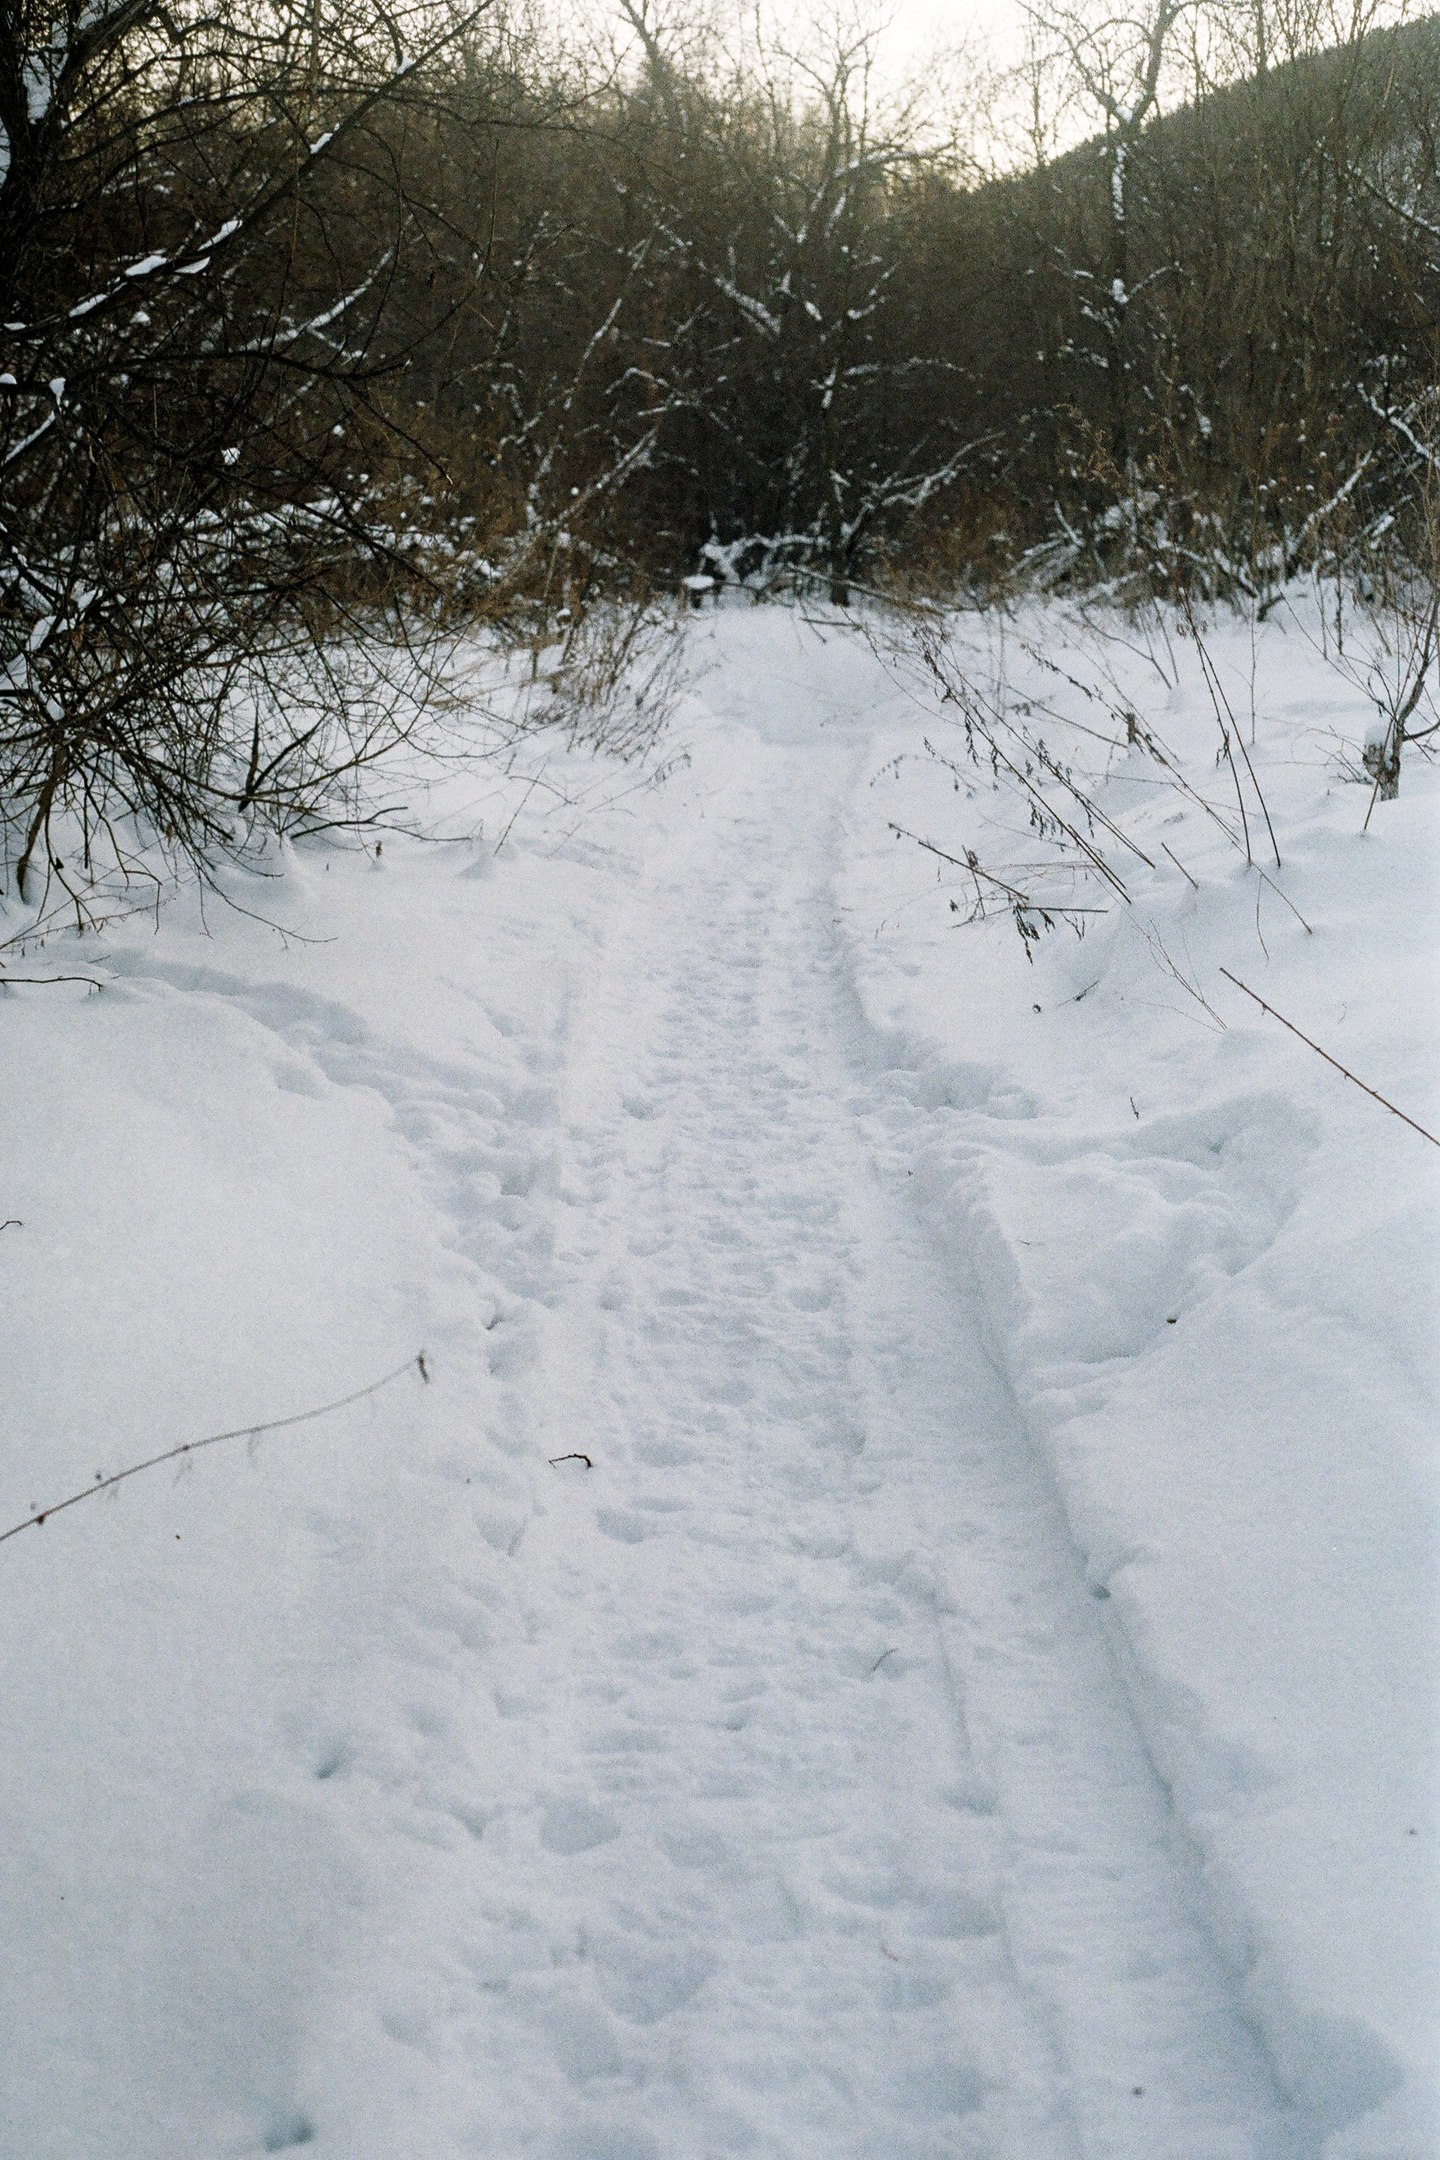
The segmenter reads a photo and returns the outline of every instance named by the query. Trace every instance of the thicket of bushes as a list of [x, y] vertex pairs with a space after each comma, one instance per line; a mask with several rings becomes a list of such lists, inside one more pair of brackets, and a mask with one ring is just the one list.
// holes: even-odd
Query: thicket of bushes
[[123, 857], [137, 828], [203, 859], [271, 826], [307, 829], [357, 814], [356, 777], [407, 731], [437, 661], [436, 637], [481, 613], [538, 636], [595, 597], [695, 570], [819, 579], [842, 601], [856, 584], [1119, 577], [1267, 598], [1299, 566], [1344, 556], [1363, 575], [1427, 547], [1440, 291], [1440, 22], [1329, 17], [1325, 0], [1152, 0], [1123, 22], [1092, 6], [1036, 12], [1028, 64], [997, 87], [969, 78], [961, 112], [879, 91], [874, 37], [837, 30], [796, 50], [748, 33], [742, 55], [683, 13], [622, 0], [614, 40], [577, 54], [525, 17], [422, 0], [212, 0], [0, 0], [0, 793], [12, 876], [68, 879], [57, 830]]
[[[1406, 506], [1431, 445], [1417, 419], [1436, 374], [1440, 289], [1440, 22], [1371, 29], [1351, 14], [1343, 41], [1320, 13], [1268, 23], [1265, 8], [1152, 1], [1138, 30], [1092, 9], [1037, 32], [1030, 111], [1095, 130], [1079, 148], [1048, 157], [1044, 132], [1000, 179], [936, 134], [937, 112], [876, 91], [874, 39], [835, 37], [803, 54], [690, 52], [632, 5], [629, 65], [602, 84], [529, 53], [505, 73], [476, 66], [462, 98], [435, 116], [422, 158], [446, 217], [411, 273], [411, 303], [439, 297], [447, 329], [416, 355], [416, 422], [488, 532], [563, 531], [615, 560], [671, 574], [711, 552], [746, 566], [800, 562], [845, 582], [876, 565], [965, 574], [1052, 546], [1057, 568], [1141, 558], [1163, 578], [1264, 585]], [[992, 143], [1016, 84], [952, 117], [972, 142]]]

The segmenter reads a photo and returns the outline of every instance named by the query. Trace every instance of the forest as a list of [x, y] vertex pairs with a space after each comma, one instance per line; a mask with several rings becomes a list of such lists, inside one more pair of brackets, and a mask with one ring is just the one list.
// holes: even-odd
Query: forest
[[0, 46], [0, 770], [8, 880], [23, 899], [38, 868], [79, 892], [96, 844], [122, 859], [143, 831], [200, 864], [268, 830], [305, 831], [354, 817], [360, 778], [410, 731], [457, 632], [483, 622], [522, 642], [570, 636], [597, 599], [637, 602], [686, 576], [901, 598], [1039, 587], [1238, 599], [1263, 611], [1297, 571], [1406, 582], [1434, 575], [1440, 219], [1440, 23], [1332, 0], [1149, 0], [1134, 18], [1071, 4], [1030, 10], [1024, 59], [1001, 68], [978, 47], [911, 85], [882, 70], [879, 29], [839, 19], [807, 32], [631, 1], [581, 32], [509, 5], [242, 0], [2, 0]]

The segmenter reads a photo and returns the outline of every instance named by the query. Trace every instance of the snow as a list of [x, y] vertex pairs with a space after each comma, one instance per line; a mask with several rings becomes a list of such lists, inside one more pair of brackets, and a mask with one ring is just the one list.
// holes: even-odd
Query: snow
[[[1135, 754], [1115, 760], [1103, 799], [1165, 871], [1129, 870], [1134, 907], [1038, 945], [950, 912], [953, 874], [890, 830], [991, 850], [1006, 805], [921, 753], [947, 726], [920, 669], [835, 622], [741, 600], [684, 620], [691, 668], [662, 779], [539, 737], [511, 774], [460, 767], [413, 796], [433, 837], [295, 850], [213, 894], [5, 956], [12, 975], [89, 974], [104, 985], [12, 986], [0, 1002], [0, 1207], [9, 1418], [0, 1528], [161, 1447], [333, 1401], [424, 1352], [428, 1368], [335, 1415], [148, 1474], [0, 1548], [6, 1707], [0, 2154], [54, 2160], [478, 2154], [500, 2160], [1425, 2160], [1435, 2147], [1433, 1253], [1431, 1148], [1218, 978], [1230, 969], [1434, 1132], [1432, 792], [1418, 763], [1360, 836], [1366, 793], [1338, 776], [1331, 734], [1359, 743], [1369, 714], [1298, 615], [1250, 636], [1218, 625], [1210, 653], [1248, 714], [1296, 916]], [[1109, 644], [1103, 656], [1139, 712], [1211, 787], [1215, 738], [1193, 651], [1180, 646], [1171, 685]], [[1093, 634], [1055, 608], [1028, 625], [1052, 665], [1095, 673]], [[1158, 944], [1229, 1023], [1222, 1031], [1155, 957]], [[993, 628], [960, 624], [975, 667], [994, 657]]]
[[[1321, 653], [1315, 624], [1303, 609], [1252, 646], [1242, 627], [1218, 625], [1210, 644], [1238, 711], [1257, 710], [1255, 760], [1286, 866], [1263, 885], [1202, 815], [1161, 791], [1146, 809], [1135, 756], [1119, 765], [1103, 802], [1156, 857], [1162, 832], [1185, 869], [1129, 870], [1137, 911], [1045, 942], [1027, 969], [1001, 925], [947, 930], [935, 909], [895, 916], [892, 855], [871, 827], [847, 892], [859, 921], [892, 916], [857, 952], [865, 1008], [915, 1071], [917, 1174], [937, 1218], [973, 1268], [999, 1354], [1059, 1480], [1071, 1529], [1105, 1605], [1151, 1755], [1202, 1858], [1206, 1909], [1287, 2085], [1312, 2107], [1327, 2155], [1417, 2155], [1435, 2147], [1437, 2032], [1435, 1801], [1434, 1159], [1430, 1148], [1219, 979], [1229, 969], [1434, 1132], [1440, 1131], [1434, 1055], [1435, 793], [1423, 765], [1363, 835], [1367, 791], [1337, 776], [1339, 734], [1355, 749], [1371, 716]], [[1132, 659], [1122, 687], [1201, 773], [1215, 726], [1192, 653], [1181, 647], [1173, 690]], [[935, 765], [911, 765], [881, 784], [906, 823], [965, 824]], [[1213, 998], [1224, 1032], [1154, 964], [1158, 944]], [[1047, 658], [1084, 669], [1049, 622]]]

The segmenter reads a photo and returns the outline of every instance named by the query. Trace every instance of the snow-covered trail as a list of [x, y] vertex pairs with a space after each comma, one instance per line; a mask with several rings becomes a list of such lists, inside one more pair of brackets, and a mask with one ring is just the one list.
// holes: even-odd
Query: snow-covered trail
[[868, 1043], [847, 981], [830, 880], [856, 745], [822, 734], [761, 741], [635, 889], [587, 998], [566, 1109], [558, 1270], [567, 1285], [532, 1401], [554, 1489], [512, 1548], [529, 1639], [508, 1659], [484, 1848], [505, 1889], [464, 1922], [477, 1992], [451, 2031], [473, 2081], [468, 2147], [498, 2160], [715, 2160], [727, 2153], [791, 2160], [1229, 2160], [1305, 2152], [1192, 1908], [1193, 1882], [1055, 1501], [977, 1335], [971, 1296], [947, 1275], [904, 1191], [905, 1079]]
[[[448, 768], [422, 798], [428, 839], [387, 834], [382, 852], [308, 844], [233, 884], [238, 913], [195, 893], [33, 957], [104, 984], [10, 982], [0, 998], [0, 1275], [6, 1380], [1, 1523], [178, 1442], [333, 1401], [424, 1347], [430, 1369], [342, 1412], [133, 1481], [6, 1546], [0, 1573], [0, 2160], [252, 2160], [291, 2148], [361, 2160], [1430, 2160], [1433, 2153], [1433, 1428], [1423, 1143], [1285, 1036], [1238, 1016], [1219, 1042], [1173, 1004], [1124, 924], [1021, 957], [1007, 925], [951, 936], [945, 892], [892, 831], [966, 831], [944, 767], [916, 758], [916, 704], [852, 635], [748, 604], [695, 619], [663, 786], [542, 730], [519, 769]], [[1293, 756], [1327, 687], [1315, 681], [1271, 765], [1302, 924], [1265, 932], [1275, 996], [1438, 1130], [1414, 985], [1429, 964], [1433, 804], [1414, 788], [1372, 848], [1344, 787]], [[1256, 979], [1253, 881], [1159, 800], [1147, 813], [1183, 862], [1146, 900], [1173, 946]], [[1208, 770], [1209, 704], [1198, 681], [1187, 725]]]

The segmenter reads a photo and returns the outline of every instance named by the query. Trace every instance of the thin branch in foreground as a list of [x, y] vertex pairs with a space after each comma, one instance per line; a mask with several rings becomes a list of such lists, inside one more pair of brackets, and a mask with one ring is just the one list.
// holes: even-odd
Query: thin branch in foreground
[[1201, 890], [1198, 883], [1166, 843], [1162, 841], [1161, 846], [1163, 851], [1181, 872], [1195, 891]]
[[4, 1542], [28, 1528], [42, 1526], [48, 1518], [148, 1470], [225, 1441], [258, 1438], [269, 1433], [311, 1422], [373, 1396], [413, 1371], [427, 1384], [430, 1378], [422, 1351], [374, 1382], [330, 1403], [275, 1420], [254, 1424], [180, 1444], [104, 1478], [0, 1532], [0, 1542]]
[[1336, 1070], [1376, 1101], [1433, 1144], [1440, 1146], [1440, 1140], [1329, 1054], [1224, 967], [1218, 971], [1270, 1015], [1276, 1019]]
[[1295, 916], [1308, 935], [1314, 935], [1313, 927], [1279, 886], [1258, 865], [1254, 866], [1260, 879], [1276, 894]]

